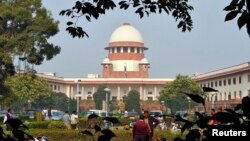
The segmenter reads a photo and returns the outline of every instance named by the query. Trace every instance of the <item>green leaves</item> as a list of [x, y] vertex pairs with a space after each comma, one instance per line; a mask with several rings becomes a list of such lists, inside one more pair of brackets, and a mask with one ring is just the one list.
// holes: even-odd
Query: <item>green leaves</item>
[[[49, 43], [47, 39], [53, 36], [59, 31], [58, 28], [59, 21], [54, 21], [49, 12], [45, 8], [41, 6], [41, 1], [33, 0], [26, 0], [24, 1], [9, 1], [4, 3], [0, 5], [0, 9], [6, 9], [4, 10], [0, 10], [0, 14], [2, 18], [1, 23], [0, 37], [1, 41], [0, 45], [1, 47], [0, 54], [4, 53], [4, 56], [0, 55], [0, 57], [4, 62], [9, 64], [13, 62], [12, 58], [17, 56], [22, 56], [24, 61], [28, 64], [40, 65], [45, 59], [48, 60], [52, 59], [54, 56], [60, 53], [60, 47]], [[60, 14], [68, 13], [65, 11]]]
[[198, 84], [188, 76], [178, 75], [174, 81], [169, 84], [167, 84], [165, 85], [163, 90], [161, 91], [160, 92], [160, 100], [167, 100], [167, 107], [168, 105], [171, 109], [171, 111], [182, 110], [186, 108], [188, 103], [187, 97], [183, 94], [183, 92], [188, 93], [202, 94], [202, 90]]
[[45, 97], [43, 98], [49, 97], [52, 95], [52, 91], [48, 84], [41, 78], [36, 76], [32, 74], [23, 74], [14, 76], [8, 78], [5, 83], [11, 90], [12, 94], [11, 98], [26, 99], [32, 101], [39, 99], [41, 97]]
[[125, 109], [128, 111], [133, 111], [133, 110], [139, 113], [141, 113], [140, 102], [139, 104], [140, 100], [140, 94], [139, 92], [135, 90], [132, 90], [128, 92], [127, 100], [125, 102]]

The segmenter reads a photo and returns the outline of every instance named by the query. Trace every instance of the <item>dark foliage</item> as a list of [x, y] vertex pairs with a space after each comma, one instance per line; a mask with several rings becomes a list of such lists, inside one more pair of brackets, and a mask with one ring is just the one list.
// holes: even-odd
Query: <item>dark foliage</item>
[[[181, 132], [182, 134], [185, 130], [189, 130], [188, 134], [185, 137], [185, 139], [177, 138], [173, 140], [197, 141], [205, 141], [212, 140], [211, 134], [211, 130], [214, 129], [219, 129], [225, 131], [229, 131], [233, 129], [236, 130], [247, 131], [245, 130], [249, 131], [250, 127], [249, 121], [250, 119], [250, 112], [249, 108], [250, 104], [250, 97], [248, 96], [247, 96], [242, 99], [242, 104], [237, 105], [234, 109], [226, 109], [222, 112], [218, 112], [215, 114], [211, 116], [206, 115], [202, 114], [199, 112], [195, 112], [196, 116], [198, 117], [196, 121], [189, 121], [180, 117], [176, 117], [175, 121], [183, 122], [185, 126], [182, 126]], [[210, 125], [209, 122], [211, 120], [215, 120], [219, 122], [215, 125]], [[194, 98], [189, 97], [193, 100], [197, 102], [198, 101]], [[195, 128], [194, 125], [198, 125]]]
[[250, 1], [248, 0], [232, 0], [231, 3], [224, 8], [224, 11], [228, 12], [225, 18], [225, 21], [229, 21], [232, 20], [238, 16], [239, 16], [237, 23], [240, 30], [244, 25], [246, 27], [248, 35], [250, 36]]
[[194, 102], [203, 104], [205, 111], [206, 111], [205, 105], [205, 101], [203, 97], [197, 94], [192, 94], [184, 92], [182, 92], [194, 101]]
[[0, 140], [3, 141], [23, 141], [30, 140], [28, 139], [34, 140], [34, 137], [24, 131], [28, 129], [28, 127], [24, 125], [22, 121], [20, 119], [14, 118], [16, 119], [10, 119], [5, 122], [5, 124], [7, 124], [9, 128], [7, 128], [11, 131], [12, 135], [13, 136], [10, 136], [4, 133], [3, 129], [2, 128], [1, 126], [0, 128]]
[[101, 127], [97, 125], [94, 126], [95, 132], [97, 132], [101, 131]]
[[202, 87], [204, 93], [205, 92], [218, 92], [218, 90], [208, 87]]
[[88, 119], [91, 119], [99, 117], [99, 116], [95, 114], [92, 114], [88, 116]]
[[[127, 10], [128, 8], [132, 8], [134, 10], [135, 14], [139, 15], [140, 18], [143, 18], [146, 14], [146, 16], [150, 16], [150, 14], [154, 14], [158, 13], [160, 14], [164, 13], [168, 15], [172, 15], [176, 22], [179, 22], [176, 28], [180, 28], [183, 32], [187, 31], [191, 31], [193, 24], [191, 17], [189, 13], [193, 8], [192, 6], [188, 4], [188, 0], [121, 0], [118, 4], [120, 9]], [[81, 17], [85, 18], [89, 23], [93, 19], [97, 20], [100, 16], [105, 14], [107, 10], [112, 10], [115, 8], [117, 8], [117, 4], [112, 0], [91, 0], [87, 1], [76, 1], [75, 5], [70, 9], [63, 10], [58, 14], [64, 16], [68, 16], [75, 20], [75, 22], [74, 23], [70, 21], [66, 23], [68, 27], [66, 29], [70, 35], [74, 38], [75, 37], [88, 37], [88, 35], [81, 27], [77, 26], [78, 19]]]
[[113, 117], [104, 117], [103, 120], [105, 120], [109, 122], [115, 123], [119, 123], [119, 120], [117, 118]]
[[81, 131], [81, 133], [86, 135], [93, 136], [93, 132], [92, 134], [89, 130], [83, 130], [85, 131]]
[[[101, 141], [109, 141], [114, 137], [116, 137], [115, 132], [114, 134], [111, 130], [107, 129], [102, 129], [99, 125], [95, 125], [94, 127], [95, 131], [95, 133], [100, 132], [103, 134], [99, 134], [98, 139], [96, 140]], [[104, 117], [106, 118], [102, 118], [102, 120], [105, 120], [109, 122], [116, 123], [120, 123], [118, 119], [114, 117]], [[93, 136], [93, 140], [95, 140], [94, 138], [94, 134], [88, 130], [83, 130], [85, 131], [81, 131], [81, 133], [86, 135]], [[98, 118], [100, 117], [94, 114], [92, 114], [88, 116], [88, 119]]]

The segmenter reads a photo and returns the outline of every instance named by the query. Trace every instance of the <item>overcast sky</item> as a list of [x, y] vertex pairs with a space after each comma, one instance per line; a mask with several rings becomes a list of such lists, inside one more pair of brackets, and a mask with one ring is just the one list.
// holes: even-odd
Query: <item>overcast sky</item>
[[154, 14], [148, 17], [141, 19], [130, 10], [125, 11], [119, 9], [109, 12], [98, 20], [94, 20], [90, 23], [83, 19], [79, 20], [81, 24], [90, 37], [88, 38], [73, 38], [65, 31], [66, 23], [70, 19], [65, 16], [59, 16], [59, 12], [64, 9], [68, 9], [72, 7], [75, 1], [63, 0], [42, 0], [44, 7], [51, 11], [54, 19], [60, 22], [59, 26], [60, 32], [48, 41], [61, 47], [61, 53], [59, 54], [50, 61], [46, 61], [41, 65], [34, 68], [39, 72], [55, 72], [58, 76], [67, 77], [87, 77], [87, 74], [101, 74], [102, 70], [101, 62], [107, 55], [107, 51], [103, 49], [108, 45], [109, 39], [113, 31], [125, 22], [129, 22], [133, 26], [142, 34], [145, 46], [150, 49], [144, 53], [150, 64], [150, 78], [174, 78], [177, 74], [187, 75], [191, 75], [195, 73], [204, 73], [236, 65], [250, 61], [250, 39], [246, 31], [245, 27], [241, 30], [238, 29], [236, 20], [229, 22], [224, 22], [226, 12], [222, 10], [232, 0], [191, 0], [194, 10], [192, 11], [193, 25], [193, 31], [184, 33], [177, 29], [174, 19], [167, 15]]

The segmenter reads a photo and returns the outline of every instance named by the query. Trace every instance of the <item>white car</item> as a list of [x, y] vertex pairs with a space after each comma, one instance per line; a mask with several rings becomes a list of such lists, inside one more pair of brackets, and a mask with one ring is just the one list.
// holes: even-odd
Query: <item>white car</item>
[[[65, 113], [65, 112], [58, 110], [51, 110], [52, 115], [51, 120], [62, 120], [63, 116]], [[49, 120], [48, 114], [48, 110], [43, 110], [42, 112], [44, 119], [45, 120]]]

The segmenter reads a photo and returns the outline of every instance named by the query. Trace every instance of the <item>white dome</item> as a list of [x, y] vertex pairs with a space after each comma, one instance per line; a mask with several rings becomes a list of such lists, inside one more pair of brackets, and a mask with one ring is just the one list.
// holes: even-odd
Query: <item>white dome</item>
[[113, 42], [126, 41], [139, 42], [143, 43], [143, 39], [139, 31], [128, 23], [124, 23], [124, 24], [116, 29], [112, 34], [110, 38], [110, 39], [109, 43]]
[[111, 61], [107, 58], [105, 58], [102, 63], [105, 64], [111, 63], [109, 62]]
[[145, 58], [144, 57], [141, 61], [141, 63], [148, 64], [148, 60]]

